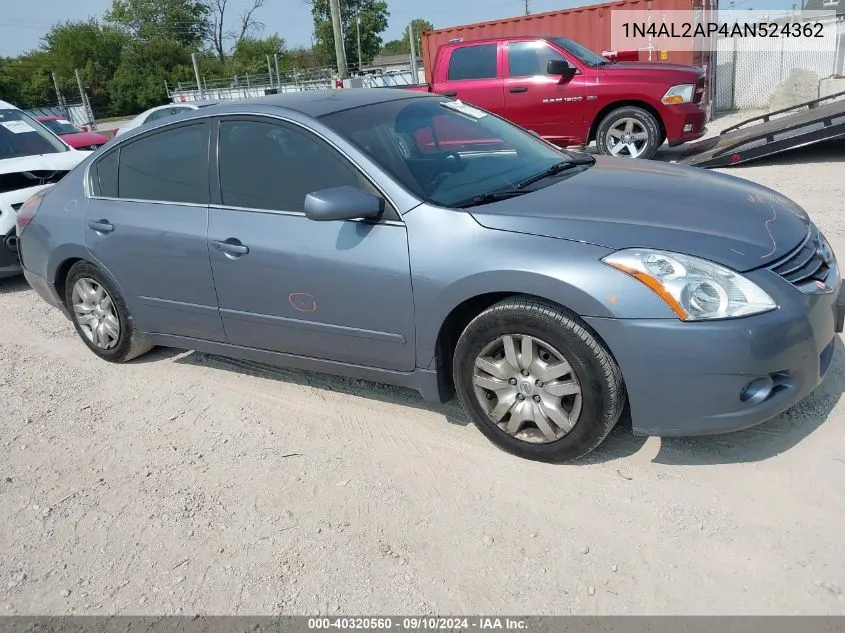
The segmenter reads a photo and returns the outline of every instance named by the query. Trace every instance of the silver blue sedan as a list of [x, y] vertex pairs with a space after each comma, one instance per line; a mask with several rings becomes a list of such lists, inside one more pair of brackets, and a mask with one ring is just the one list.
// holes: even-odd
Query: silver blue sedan
[[579, 458], [599, 445], [617, 422], [627, 402], [635, 433], [672, 436], [716, 433], [745, 428], [773, 417], [815, 390], [828, 370], [843, 317], [839, 266], [826, 240], [799, 206], [773, 190], [731, 176], [657, 162], [598, 157], [560, 149], [484, 110], [436, 95], [401, 90], [375, 89], [299, 93], [206, 107], [127, 131], [52, 187], [28, 200], [17, 216], [21, 258], [27, 279], [42, 297], [70, 317], [84, 345], [105, 361], [126, 362], [158, 344], [411, 387], [433, 402], [458, 397], [471, 421], [498, 447], [526, 458], [554, 462]]

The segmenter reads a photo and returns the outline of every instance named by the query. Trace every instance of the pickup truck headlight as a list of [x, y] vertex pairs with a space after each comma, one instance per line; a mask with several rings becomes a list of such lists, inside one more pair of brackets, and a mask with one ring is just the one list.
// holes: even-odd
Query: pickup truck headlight
[[757, 314], [774, 309], [778, 306], [771, 297], [754, 283], [738, 273], [710, 261], [682, 254], [652, 249], [626, 249], [611, 254], [603, 258], [603, 262], [639, 280], [660, 296], [682, 321], [692, 321], [733, 318]]
[[692, 101], [694, 90], [694, 84], [679, 84], [671, 87], [661, 99], [662, 103], [669, 105], [676, 104], [688, 103]]

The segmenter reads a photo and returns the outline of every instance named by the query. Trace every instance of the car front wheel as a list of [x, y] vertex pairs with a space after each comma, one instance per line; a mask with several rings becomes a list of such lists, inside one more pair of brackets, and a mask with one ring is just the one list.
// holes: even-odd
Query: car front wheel
[[596, 132], [596, 143], [599, 153], [616, 157], [649, 159], [653, 158], [662, 143], [660, 126], [657, 120], [650, 112], [638, 107], [623, 107], [612, 111], [606, 115], [599, 125]]
[[626, 399], [621, 373], [612, 356], [588, 329], [554, 304], [528, 297], [514, 297], [496, 304], [472, 320], [458, 340], [453, 361], [453, 377], [460, 402], [474, 423], [485, 436], [504, 451], [532, 460], [552, 462], [572, 461], [588, 453], [601, 443], [618, 421]]
[[123, 299], [106, 277], [97, 267], [87, 262], [80, 261], [73, 265], [68, 274], [65, 286], [65, 296], [66, 304], [76, 330], [83, 341], [97, 356], [109, 362], [122, 363], [137, 357], [149, 351], [153, 346], [139, 336]]

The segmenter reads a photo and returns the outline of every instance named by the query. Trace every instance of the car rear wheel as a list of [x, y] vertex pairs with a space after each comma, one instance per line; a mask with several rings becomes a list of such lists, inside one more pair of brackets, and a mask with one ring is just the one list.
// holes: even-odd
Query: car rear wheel
[[99, 357], [110, 362], [121, 363], [137, 357], [151, 350], [154, 346], [141, 338], [137, 332], [126, 305], [119, 293], [97, 267], [87, 262], [78, 262], [70, 269], [65, 286], [65, 302], [77, 332], [87, 346]]
[[600, 444], [618, 421], [626, 400], [621, 373], [613, 358], [600, 341], [578, 321], [554, 304], [528, 297], [514, 297], [496, 304], [471, 321], [458, 340], [453, 361], [453, 376], [459, 400], [473, 422], [486, 437], [503, 450], [527, 459], [552, 462], [570, 461], [586, 455]]
[[649, 159], [653, 158], [662, 143], [660, 125], [651, 113], [641, 108], [635, 107], [624, 107], [612, 111], [606, 115], [599, 125], [596, 134], [596, 143], [598, 150], [601, 154], [619, 157]]

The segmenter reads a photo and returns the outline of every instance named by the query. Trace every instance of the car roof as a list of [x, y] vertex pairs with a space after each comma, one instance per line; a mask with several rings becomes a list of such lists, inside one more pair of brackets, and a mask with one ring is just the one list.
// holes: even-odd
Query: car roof
[[8, 102], [7, 102], [0, 100], [0, 109], [8, 109], [19, 110], [19, 108]]
[[236, 101], [222, 101], [209, 108], [203, 108], [203, 114], [207, 115], [211, 112], [223, 113], [254, 108], [264, 109], [276, 107], [294, 111], [315, 118], [324, 116], [345, 110], [392, 101], [442, 96], [429, 93], [401, 89], [381, 88], [335, 89], [312, 90], [286, 93]]

